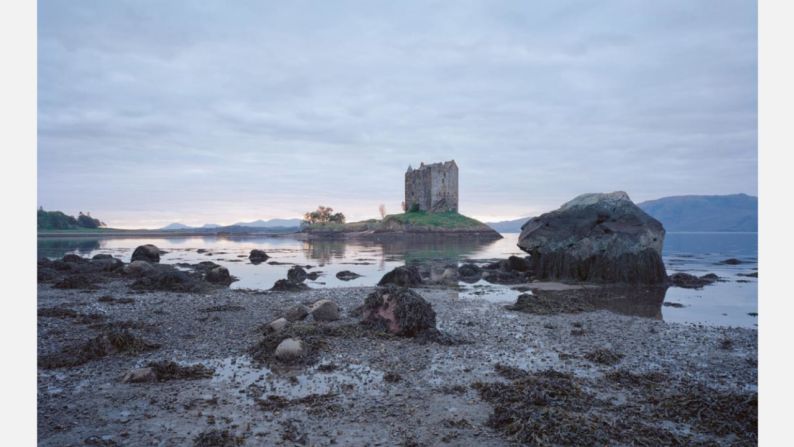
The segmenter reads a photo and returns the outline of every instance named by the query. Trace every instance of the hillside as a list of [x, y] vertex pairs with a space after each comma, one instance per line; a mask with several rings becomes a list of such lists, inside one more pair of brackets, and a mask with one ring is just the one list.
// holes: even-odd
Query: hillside
[[[677, 232], [756, 232], [758, 227], [758, 197], [743, 194], [731, 195], [694, 195], [665, 197], [636, 204], [647, 213], [661, 222], [667, 231]], [[520, 228], [530, 217], [512, 220], [486, 223], [492, 228], [501, 233], [520, 232]]]
[[639, 207], [662, 223], [667, 231], [738, 232], [755, 232], [758, 228], [758, 198], [744, 194], [701, 196], [696, 195], [667, 197], [639, 203]]
[[529, 217], [522, 218], [511, 220], [495, 222], [491, 222], [485, 223], [489, 226], [495, 230], [501, 233], [517, 233], [521, 231], [520, 229], [523, 224], [531, 218]]

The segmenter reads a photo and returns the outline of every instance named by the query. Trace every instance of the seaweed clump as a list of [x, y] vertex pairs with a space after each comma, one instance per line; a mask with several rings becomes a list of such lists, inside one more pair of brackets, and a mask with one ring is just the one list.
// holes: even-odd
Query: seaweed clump
[[700, 430], [720, 436], [734, 435], [753, 444], [757, 441], [758, 419], [758, 404], [757, 393], [745, 394], [723, 392], [700, 385], [690, 385], [659, 398], [652, 396], [647, 400], [655, 406], [651, 413], [657, 418], [682, 423], [687, 423]]
[[244, 436], [238, 436], [233, 434], [227, 430], [221, 430], [215, 429], [207, 431], [201, 433], [195, 438], [193, 443], [194, 447], [236, 447], [244, 444], [245, 440]]
[[147, 367], [152, 368], [159, 382], [174, 380], [196, 380], [213, 377], [214, 369], [207, 367], [203, 364], [199, 364], [184, 366], [172, 361], [160, 361], [147, 363]]
[[[657, 372], [637, 374], [622, 370], [614, 371], [606, 375], [602, 381], [591, 381], [553, 370], [531, 372], [503, 366], [497, 366], [497, 372], [511, 382], [476, 383], [472, 386], [484, 400], [494, 407], [486, 425], [502, 432], [512, 441], [530, 445], [712, 445], [719, 437], [732, 436], [731, 444], [753, 445], [757, 437], [757, 395], [726, 394], [701, 386], [682, 388], [670, 382], [666, 375]], [[619, 390], [630, 392], [632, 397], [626, 404], [617, 405], [610, 400], [602, 400], [588, 390], [594, 387], [611, 392]], [[691, 430], [672, 430], [670, 422], [690, 424]]]
[[594, 363], [606, 365], [612, 365], [616, 364], [624, 357], [622, 354], [616, 353], [608, 349], [598, 349], [584, 355], [584, 358]]
[[83, 343], [69, 346], [59, 352], [39, 357], [39, 367], [49, 369], [78, 366], [100, 358], [119, 353], [138, 353], [160, 348], [159, 344], [151, 343], [134, 335], [126, 330], [110, 330]]
[[301, 398], [292, 399], [288, 399], [282, 396], [272, 395], [257, 400], [257, 404], [261, 410], [269, 412], [279, 411], [292, 406], [308, 406], [307, 413], [314, 415], [328, 414], [341, 410], [340, 406], [332, 402], [337, 398], [337, 394], [327, 393], [325, 394], [311, 394]]

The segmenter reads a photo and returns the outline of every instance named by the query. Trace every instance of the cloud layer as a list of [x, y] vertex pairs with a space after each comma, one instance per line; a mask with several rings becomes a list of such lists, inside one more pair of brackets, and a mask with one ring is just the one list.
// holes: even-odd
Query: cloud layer
[[88, 210], [117, 227], [161, 226], [174, 220], [194, 224], [297, 215], [324, 203], [357, 218], [374, 217], [381, 202], [394, 213], [402, 199], [403, 174], [408, 164], [455, 159], [460, 166], [461, 212], [486, 219], [516, 217], [553, 208], [581, 192], [625, 190], [637, 201], [675, 194], [757, 192], [757, 38], [755, 2], [742, 1], [610, 2], [495, 2], [491, 1], [407, 2], [195, 2], [47, 0], [39, 2], [39, 100], [38, 200], [46, 209]]

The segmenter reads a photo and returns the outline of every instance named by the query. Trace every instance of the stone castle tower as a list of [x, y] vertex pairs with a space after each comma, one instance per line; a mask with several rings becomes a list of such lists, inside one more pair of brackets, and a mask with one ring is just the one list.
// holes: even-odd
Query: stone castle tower
[[405, 204], [407, 212], [414, 209], [430, 212], [458, 212], [458, 168], [454, 160], [445, 162], [425, 165], [423, 162], [417, 170], [409, 166], [405, 176]]

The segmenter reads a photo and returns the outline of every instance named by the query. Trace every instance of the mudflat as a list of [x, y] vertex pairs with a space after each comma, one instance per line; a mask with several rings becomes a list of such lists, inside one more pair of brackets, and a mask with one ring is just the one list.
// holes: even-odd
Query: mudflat
[[[541, 315], [515, 311], [477, 299], [458, 299], [455, 290], [439, 288], [413, 289], [433, 305], [442, 337], [428, 340], [398, 337], [362, 328], [355, 310], [375, 288], [314, 289], [295, 293], [215, 288], [202, 293], [144, 292], [131, 290], [124, 280], [110, 280], [92, 289], [59, 289], [40, 283], [38, 297], [38, 425], [40, 445], [260, 445], [272, 444], [341, 445], [507, 445], [513, 443], [566, 443], [571, 435], [586, 443], [708, 443], [728, 445], [755, 444], [757, 435], [757, 330], [675, 324], [647, 318], [620, 315], [607, 311]], [[325, 298], [338, 303], [341, 319], [331, 322], [301, 321], [292, 330], [311, 344], [311, 357], [297, 363], [256, 356], [256, 347], [262, 342], [266, 325], [297, 304], [309, 304]], [[128, 372], [154, 365], [157, 375], [137, 383], [129, 381]]]

